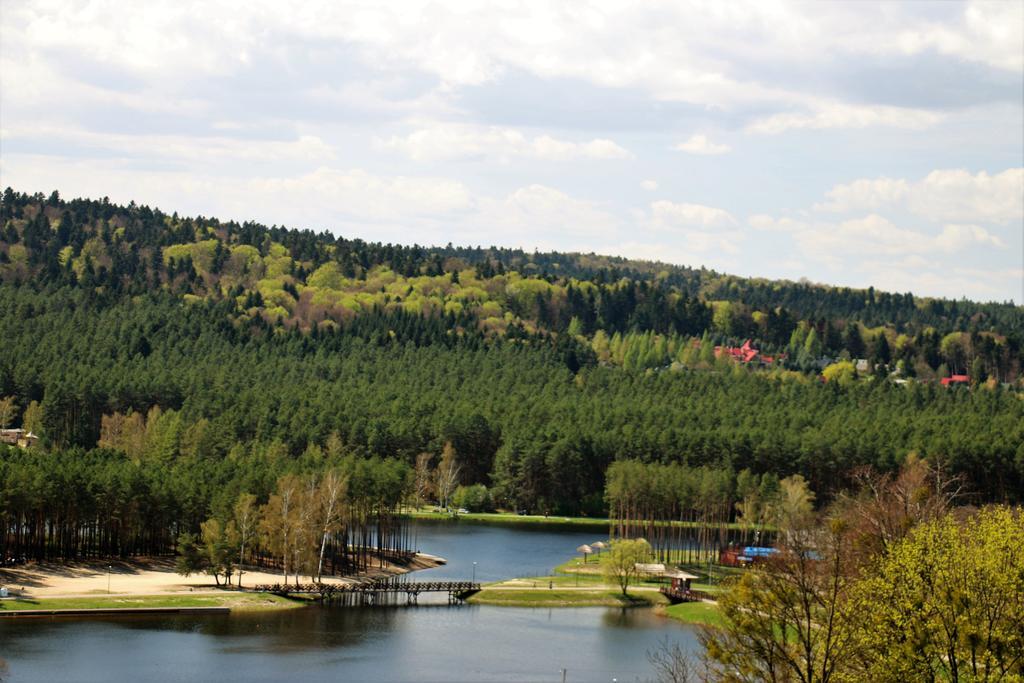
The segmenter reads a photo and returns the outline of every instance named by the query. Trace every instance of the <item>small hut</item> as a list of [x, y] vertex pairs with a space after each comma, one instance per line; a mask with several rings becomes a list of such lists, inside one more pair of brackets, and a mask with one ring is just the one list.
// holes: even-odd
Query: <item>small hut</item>
[[670, 580], [670, 589], [674, 592], [689, 592], [691, 589], [691, 582], [699, 577], [677, 569], [669, 569], [662, 575]]
[[669, 581], [669, 585], [663, 586], [659, 591], [664, 595], [673, 603], [698, 601], [707, 596], [698, 591], [694, 591], [691, 587], [691, 582], [699, 577], [688, 573], [678, 569], [673, 568], [667, 570], [660, 575]]

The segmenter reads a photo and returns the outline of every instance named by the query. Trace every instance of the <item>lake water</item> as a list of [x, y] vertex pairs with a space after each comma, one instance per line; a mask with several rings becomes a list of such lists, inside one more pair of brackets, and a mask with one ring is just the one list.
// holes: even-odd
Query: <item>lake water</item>
[[[407, 681], [414, 682], [562, 681], [561, 668], [567, 669], [566, 681], [644, 681], [653, 675], [645, 654], [666, 639], [696, 648], [695, 633], [688, 627], [656, 616], [648, 609], [592, 608], [510, 608], [486, 606], [431, 604], [421, 595], [419, 606], [367, 607], [322, 607], [236, 615], [131, 617], [84, 620], [72, 619], [0, 620], [0, 655], [9, 662], [9, 681], [145, 681], [149, 683], [184, 681]], [[599, 539], [594, 532], [436, 522], [419, 523], [418, 542], [420, 550], [448, 558], [448, 565], [413, 574], [410, 579], [470, 579], [474, 571], [481, 582], [546, 573], [573, 553], [576, 546]]]

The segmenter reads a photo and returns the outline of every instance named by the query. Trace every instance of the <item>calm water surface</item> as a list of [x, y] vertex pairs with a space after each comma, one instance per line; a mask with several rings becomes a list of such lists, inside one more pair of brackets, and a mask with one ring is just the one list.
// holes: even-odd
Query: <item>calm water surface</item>
[[[146, 681], [150, 683], [181, 681], [401, 681], [418, 682], [561, 681], [560, 668], [568, 669], [567, 681], [644, 681], [652, 675], [645, 654], [665, 639], [696, 648], [694, 631], [639, 608], [528, 609], [438, 604], [428, 604], [422, 595], [418, 607], [327, 607], [225, 616], [120, 617], [98, 620], [50, 619], [0, 621], [0, 655], [8, 661], [10, 681]], [[469, 579], [474, 571], [481, 582], [546, 573], [573, 553], [576, 546], [599, 539], [593, 532], [430, 522], [419, 524], [418, 548], [449, 559], [449, 565], [414, 574], [411, 578]]]

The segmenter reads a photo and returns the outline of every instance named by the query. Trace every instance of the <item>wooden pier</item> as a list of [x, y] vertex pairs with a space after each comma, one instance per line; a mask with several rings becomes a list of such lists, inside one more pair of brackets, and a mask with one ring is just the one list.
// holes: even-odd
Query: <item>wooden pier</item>
[[389, 597], [405, 596], [407, 604], [417, 603], [420, 593], [447, 593], [449, 603], [459, 603], [481, 590], [481, 584], [469, 581], [398, 581], [385, 579], [375, 581], [341, 584], [332, 583], [280, 584], [266, 584], [254, 586], [252, 590], [285, 596], [294, 595], [314, 596], [321, 602], [351, 601], [361, 604], [384, 604]]

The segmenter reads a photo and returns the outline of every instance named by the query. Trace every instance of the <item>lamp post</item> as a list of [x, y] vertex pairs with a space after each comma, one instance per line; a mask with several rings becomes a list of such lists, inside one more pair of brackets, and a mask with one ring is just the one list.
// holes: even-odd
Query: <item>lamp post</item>
[[107, 589], [107, 593], [110, 594], [110, 573], [112, 569], [112, 565], [108, 565], [107, 572], [108, 584]]
[[477, 562], [475, 560], [472, 564], [472, 582], [475, 583], [475, 579]]

